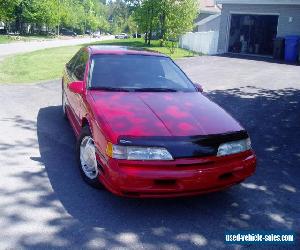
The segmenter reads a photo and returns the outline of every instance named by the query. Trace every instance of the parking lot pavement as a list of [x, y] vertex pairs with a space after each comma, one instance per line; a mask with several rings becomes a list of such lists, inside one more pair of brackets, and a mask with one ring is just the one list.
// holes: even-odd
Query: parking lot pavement
[[[64, 120], [61, 113], [60, 98], [61, 91], [59, 81], [34, 85], [0, 85], [1, 108], [0, 113], [0, 163], [0, 249], [10, 248], [47, 249], [93, 249], [97, 248], [114, 249], [229, 249], [260, 249], [260, 246], [229, 246], [224, 244], [224, 231], [237, 229], [250, 230], [292, 230], [298, 234], [297, 244], [287, 247], [291, 249], [299, 249], [300, 215], [300, 148], [299, 144], [300, 132], [299, 128], [300, 90], [299, 86], [272, 90], [250, 83], [248, 88], [229, 86], [224, 90], [210, 91], [207, 95], [225, 108], [249, 130], [258, 158], [258, 166], [256, 174], [244, 183], [223, 192], [192, 198], [156, 200], [144, 200], [119, 198], [107, 192], [93, 189], [83, 183], [76, 167], [74, 149], [75, 140], [69, 124]], [[268, 245], [268, 249], [288, 249], [284, 245]], [[202, 79], [205, 87], [205, 79], [209, 80], [211, 76], [199, 75], [197, 79]], [[225, 73], [215, 76], [215, 82], [221, 82], [223, 77]], [[286, 65], [278, 65], [278, 71], [284, 71]], [[253, 82], [260, 82], [259, 75], [265, 74], [261, 72]], [[237, 71], [241, 70], [231, 62]], [[276, 76], [271, 74], [270, 81]], [[241, 74], [240, 82], [244, 81]], [[219, 72], [225, 71], [222, 67]]]

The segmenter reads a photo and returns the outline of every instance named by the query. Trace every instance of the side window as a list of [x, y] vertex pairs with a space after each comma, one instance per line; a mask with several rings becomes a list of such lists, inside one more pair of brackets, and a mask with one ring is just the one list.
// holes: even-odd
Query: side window
[[81, 52], [80, 50], [79, 52], [77, 52], [67, 64], [67, 68], [70, 73], [72, 74], [74, 69], [74, 67], [79, 56]]
[[86, 64], [88, 60], [88, 54], [87, 52], [82, 50], [78, 56], [78, 57], [74, 66], [73, 73], [73, 74], [77, 80], [81, 80], [80, 81], [84, 80], [84, 75], [86, 67]]
[[88, 88], [91, 88], [92, 84], [92, 79], [94, 68], [95, 63], [94, 60], [92, 60], [89, 68], [88, 83]]

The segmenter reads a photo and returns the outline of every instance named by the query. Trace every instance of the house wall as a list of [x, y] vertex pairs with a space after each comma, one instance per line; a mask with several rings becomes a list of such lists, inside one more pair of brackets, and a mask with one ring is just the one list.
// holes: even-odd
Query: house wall
[[[200, 12], [200, 13], [194, 21], [194, 23], [196, 23], [200, 22], [200, 21], [205, 19], [209, 17], [210, 16], [214, 15], [214, 13], [212, 13]], [[198, 32], [198, 27], [199, 26], [195, 25], [193, 31], [194, 32]]]
[[219, 31], [220, 27], [220, 25], [221, 15], [217, 15], [219, 14], [213, 16], [215, 17], [213, 18], [210, 17], [211, 20], [204, 22], [205, 19], [204, 19], [202, 24], [201, 25], [197, 25], [197, 32], [202, 32], [215, 31]]
[[[276, 36], [281, 37], [288, 35], [300, 35], [300, 5], [262, 5], [240, 4], [223, 4], [222, 9], [222, 13], [221, 18], [219, 39], [218, 52], [221, 53], [226, 53], [228, 48], [229, 35], [230, 29], [231, 14], [238, 14], [236, 13], [245, 14], [279, 14], [278, 32]], [[290, 23], [290, 17], [294, 18]]]
[[214, 15], [214, 13], [202, 12], [201, 11], [196, 21], [200, 21], [212, 15]]

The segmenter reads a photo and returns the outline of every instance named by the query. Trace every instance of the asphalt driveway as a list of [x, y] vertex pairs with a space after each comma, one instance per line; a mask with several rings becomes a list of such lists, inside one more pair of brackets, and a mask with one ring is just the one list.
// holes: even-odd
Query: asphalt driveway
[[[247, 128], [250, 133], [258, 158], [258, 172], [244, 183], [223, 192], [185, 199], [151, 200], [126, 199], [117, 197], [105, 191], [99, 191], [84, 185], [76, 167], [74, 150], [75, 140], [69, 124], [62, 118], [60, 102], [61, 94], [59, 81], [33, 85], [0, 85], [1, 108], [0, 113], [0, 249], [9, 248], [52, 249], [56, 248], [77, 249], [195, 249], [199, 248], [208, 249], [260, 249], [260, 246], [232, 246], [224, 245], [224, 231], [233, 229], [270, 230], [292, 230], [298, 234], [297, 245], [288, 246], [289, 249], [299, 249], [300, 217], [300, 148], [299, 144], [300, 134], [300, 80], [299, 67], [229, 58], [215, 57], [182, 59], [178, 62], [194, 80], [201, 82], [205, 88], [210, 90], [207, 95], [225, 108]], [[265, 249], [288, 249], [283, 245], [269, 246]], [[267, 77], [269, 85], [276, 82], [276, 86], [265, 85]], [[253, 73], [250, 77], [248, 71]]]

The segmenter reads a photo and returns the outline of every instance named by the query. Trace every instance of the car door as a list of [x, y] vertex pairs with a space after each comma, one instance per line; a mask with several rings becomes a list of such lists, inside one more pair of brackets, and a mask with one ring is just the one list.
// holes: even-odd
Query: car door
[[[84, 49], [82, 49], [76, 54], [72, 60], [68, 63], [64, 81], [65, 80], [67, 83], [67, 85], [73, 82], [78, 81], [84, 81], [84, 77], [89, 56], [88, 52]], [[71, 113], [73, 119], [72, 119], [77, 130], [81, 125], [82, 109], [82, 95], [71, 92], [67, 86], [65, 90]]]

